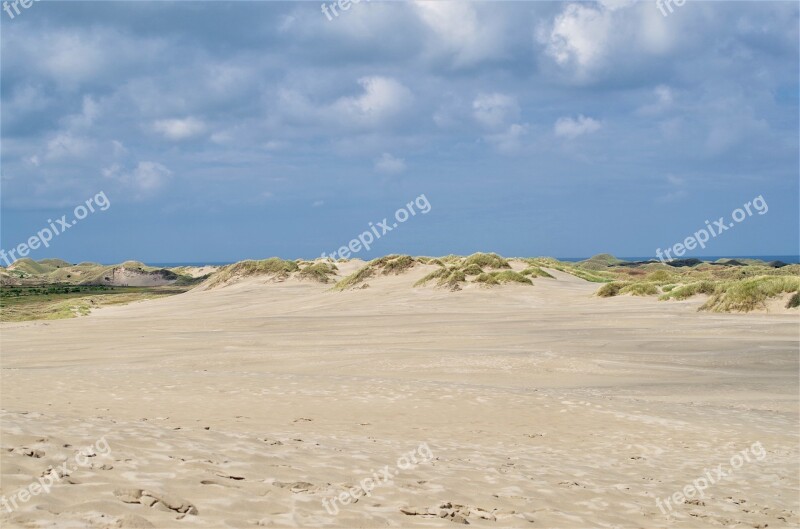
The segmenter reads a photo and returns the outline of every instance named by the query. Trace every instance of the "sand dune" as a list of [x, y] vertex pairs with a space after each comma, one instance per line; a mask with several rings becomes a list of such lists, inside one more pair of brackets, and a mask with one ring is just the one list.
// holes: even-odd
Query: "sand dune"
[[[2, 324], [2, 495], [17, 498], [17, 508], [0, 508], [3, 527], [450, 527], [454, 523], [493, 527], [798, 527], [798, 314], [720, 314], [695, 312], [702, 300], [666, 303], [650, 298], [593, 298], [597, 285], [551, 269], [555, 279], [534, 279], [534, 286], [473, 287], [457, 292], [410, 286], [430, 270], [421, 265], [404, 274], [374, 278], [367, 289], [331, 292], [330, 285], [253, 277], [219, 288], [100, 310], [84, 319]], [[689, 501], [662, 512], [655, 499], [666, 499], [756, 443], [764, 448], [764, 459], [752, 458]], [[392, 477], [353, 504], [323, 505], [385, 469]], [[17, 492], [67, 461], [69, 470], [45, 492], [21, 502]], [[425, 443], [433, 457], [403, 469], [398, 459]], [[74, 464], [77, 450], [106, 440], [108, 453], [96, 449], [86, 465]], [[359, 267], [354, 263], [340, 267], [343, 276]]]

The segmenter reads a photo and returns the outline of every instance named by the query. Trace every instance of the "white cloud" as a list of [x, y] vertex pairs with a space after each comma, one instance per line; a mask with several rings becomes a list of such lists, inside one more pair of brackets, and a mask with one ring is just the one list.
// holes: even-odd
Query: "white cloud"
[[375, 161], [375, 169], [380, 172], [388, 174], [398, 174], [404, 172], [406, 168], [405, 159], [397, 158], [388, 153], [383, 153], [381, 157]]
[[87, 156], [94, 146], [94, 142], [87, 138], [76, 135], [70, 132], [61, 132], [47, 142], [45, 158], [48, 160], [55, 160], [67, 158], [82, 158]]
[[447, 53], [454, 57], [454, 66], [458, 67], [474, 65], [487, 59], [499, 57], [503, 49], [503, 35], [502, 18], [492, 16], [493, 12], [487, 7], [485, 11], [479, 14], [476, 10], [476, 4], [469, 2], [445, 2], [417, 1], [413, 3], [414, 10], [421, 20], [431, 29], [437, 40], [438, 48], [434, 53]]
[[546, 45], [546, 51], [559, 65], [566, 65], [572, 62], [576, 63], [580, 69], [590, 68], [604, 54], [611, 26], [610, 11], [588, 5], [578, 4], [569, 4], [555, 19], [549, 32], [542, 30], [538, 39]]
[[192, 117], [188, 117], [183, 119], [170, 119], [158, 120], [153, 123], [153, 129], [158, 133], [170, 140], [177, 141], [188, 139], [202, 134], [206, 129], [205, 124], [199, 119]]
[[394, 79], [380, 76], [361, 77], [357, 82], [363, 87], [364, 93], [358, 96], [341, 98], [334, 103], [333, 110], [336, 116], [353, 122], [365, 124], [378, 124], [399, 114], [410, 105], [413, 99], [411, 91], [402, 84]]
[[582, 135], [593, 133], [599, 130], [603, 126], [600, 122], [589, 117], [579, 115], [577, 119], [566, 117], [559, 118], [556, 122], [554, 128], [554, 132], [556, 136], [571, 139], [577, 138]]
[[118, 163], [101, 170], [104, 177], [116, 180], [122, 184], [142, 193], [150, 193], [162, 187], [166, 181], [174, 173], [163, 165], [157, 162], [147, 161], [140, 161], [135, 169], [126, 173]]
[[472, 103], [473, 115], [477, 121], [487, 128], [497, 129], [506, 126], [508, 123], [518, 121], [520, 114], [520, 107], [515, 98], [511, 96], [499, 93], [479, 94]]

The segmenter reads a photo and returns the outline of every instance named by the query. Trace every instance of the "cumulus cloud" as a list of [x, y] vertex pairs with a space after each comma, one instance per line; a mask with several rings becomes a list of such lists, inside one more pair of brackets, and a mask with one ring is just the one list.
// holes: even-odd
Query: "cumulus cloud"
[[570, 117], [563, 117], [558, 119], [554, 126], [554, 132], [557, 137], [563, 137], [569, 139], [574, 139], [580, 136], [598, 131], [602, 126], [600, 122], [592, 118], [579, 115], [576, 120]]
[[168, 139], [174, 141], [180, 141], [199, 136], [205, 132], [206, 126], [203, 121], [193, 117], [188, 117], [181, 119], [166, 119], [158, 120], [153, 123], [153, 130]]
[[413, 3], [415, 11], [423, 23], [431, 30], [435, 37], [435, 45], [434, 54], [447, 54], [453, 58], [453, 66], [458, 67], [470, 66], [488, 59], [501, 57], [503, 49], [503, 33], [501, 21], [488, 8], [478, 13], [479, 4], [468, 2], [435, 2], [418, 0]]
[[383, 153], [375, 162], [375, 170], [387, 174], [398, 174], [404, 172], [406, 168], [406, 165], [404, 159], [395, 157], [388, 153]]
[[564, 11], [555, 18], [550, 29], [541, 28], [539, 35], [539, 40], [546, 45], [546, 51], [558, 64], [563, 65], [574, 63], [582, 70], [590, 68], [604, 55], [612, 25], [610, 11], [603, 8], [584, 4], [570, 4], [565, 7]]
[[386, 120], [397, 116], [410, 105], [413, 100], [412, 92], [401, 83], [394, 79], [381, 76], [361, 77], [358, 82], [363, 89], [363, 93], [357, 96], [343, 97], [336, 101], [332, 108], [336, 116], [357, 123], [374, 125], [379, 124]]

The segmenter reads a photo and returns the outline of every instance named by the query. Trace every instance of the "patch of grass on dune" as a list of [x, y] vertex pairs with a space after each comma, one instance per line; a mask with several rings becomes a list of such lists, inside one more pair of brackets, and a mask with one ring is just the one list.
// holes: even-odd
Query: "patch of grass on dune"
[[540, 277], [549, 278], [554, 279], [554, 277], [550, 274], [540, 268], [536, 266], [531, 266], [520, 272], [523, 276]]
[[800, 307], [800, 291], [794, 293], [788, 301], [786, 305], [787, 309]]
[[366, 265], [338, 282], [332, 287], [332, 290], [337, 291], [343, 291], [354, 287], [364, 282], [375, 275], [375, 270], [371, 266]]
[[637, 282], [625, 286], [619, 291], [619, 295], [648, 296], [656, 295], [659, 294], [659, 289], [654, 283], [646, 282]]
[[413, 267], [417, 263], [416, 259], [408, 255], [389, 255], [375, 260], [371, 262], [372, 266], [382, 269], [382, 273], [385, 275], [392, 274], [397, 275]]
[[679, 285], [669, 289], [670, 290], [664, 289], [666, 293], [659, 298], [662, 300], [668, 300], [672, 299], [681, 300], [687, 299], [698, 294], [706, 294], [710, 295], [715, 292], [716, 286], [714, 282], [707, 280], [699, 281], [683, 285]]
[[516, 283], [529, 285], [533, 285], [533, 282], [528, 278], [517, 272], [509, 270], [502, 271], [497, 271], [480, 274], [475, 280], [476, 283], [492, 286], [510, 283]]
[[451, 289], [460, 289], [460, 285], [466, 281], [466, 275], [464, 271], [454, 266], [449, 266], [451, 267], [442, 268], [435, 270], [425, 276], [414, 284], [415, 287], [423, 286], [435, 280], [437, 287], [445, 287]]
[[482, 268], [501, 269], [510, 269], [511, 267], [507, 260], [495, 253], [476, 253], [469, 256], [464, 260], [463, 264], [465, 267], [470, 265], [475, 264]]
[[623, 288], [628, 286], [631, 284], [627, 282], [611, 282], [601, 286], [595, 294], [599, 297], [613, 297], [618, 295]]
[[509, 270], [506, 270], [498, 272], [490, 272], [490, 275], [493, 276], [496, 281], [502, 284], [509, 283], [518, 283], [522, 284], [533, 285], [533, 282], [527, 277], [517, 272]]
[[309, 264], [300, 270], [299, 277], [303, 279], [307, 279], [321, 283], [329, 284], [332, 280], [331, 276], [335, 276], [338, 268], [335, 264], [328, 262], [318, 262]]
[[486, 273], [482, 273], [475, 279], [475, 283], [483, 284], [489, 286], [499, 285], [500, 283], [492, 274]]
[[387, 275], [391, 274], [398, 275], [412, 268], [418, 263], [417, 259], [408, 255], [391, 254], [371, 261], [354, 273], [344, 278], [334, 285], [333, 290], [340, 291], [352, 288], [364, 282], [368, 279], [373, 277], [379, 272], [383, 275]]
[[478, 265], [474, 263], [470, 264], [462, 268], [463, 273], [467, 276], [474, 276], [482, 274], [484, 272], [482, 268]]
[[215, 273], [210, 277], [207, 286], [213, 287], [235, 278], [246, 277], [260, 275], [271, 275], [282, 279], [287, 277], [291, 273], [299, 270], [299, 266], [295, 262], [274, 257], [263, 260], [248, 260], [225, 266]]
[[448, 254], [450, 255], [444, 256], [439, 258], [439, 260], [446, 264], [452, 264], [461, 263], [464, 258], [461, 256], [456, 255], [452, 254]]
[[716, 312], [748, 312], [753, 310], [766, 308], [766, 301], [786, 293], [795, 293], [800, 290], [800, 277], [780, 276], [761, 276], [732, 282], [719, 282], [713, 296], [699, 309]]
[[589, 282], [602, 283], [606, 283], [614, 281], [615, 276], [606, 272], [591, 272], [575, 267], [566, 266], [560, 269], [559, 270]]

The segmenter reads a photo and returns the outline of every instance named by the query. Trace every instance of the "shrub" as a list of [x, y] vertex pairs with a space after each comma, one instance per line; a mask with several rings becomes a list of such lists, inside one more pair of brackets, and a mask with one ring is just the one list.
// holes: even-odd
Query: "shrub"
[[596, 292], [596, 295], [600, 297], [613, 297], [618, 295], [621, 290], [630, 284], [626, 282], [612, 282], [604, 285]]

